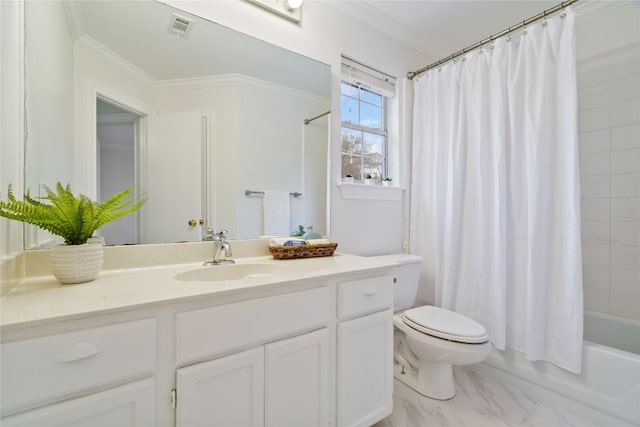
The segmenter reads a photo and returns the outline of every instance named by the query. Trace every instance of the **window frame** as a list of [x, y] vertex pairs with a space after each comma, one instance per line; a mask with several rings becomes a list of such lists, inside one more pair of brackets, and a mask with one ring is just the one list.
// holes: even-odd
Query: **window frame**
[[[341, 79], [341, 89], [340, 93], [341, 103], [344, 97], [358, 103], [358, 123], [343, 120], [341, 108], [341, 135], [343, 127], [357, 132], [366, 133], [377, 135], [382, 137], [382, 156], [380, 181], [387, 176], [388, 166], [388, 97], [384, 95]], [[372, 105], [381, 109], [381, 129], [360, 125], [361, 108], [362, 104]], [[344, 155], [348, 155], [359, 158], [360, 162], [361, 179], [357, 179], [360, 182], [364, 181], [364, 158], [367, 157], [364, 153], [347, 153], [342, 150], [342, 139], [341, 137], [341, 148], [340, 152], [341, 158], [341, 174], [345, 177], [345, 173], [342, 169], [342, 159]], [[380, 105], [375, 104], [366, 100], [362, 99], [361, 91], [365, 91], [380, 96], [382, 101]], [[343, 84], [351, 87], [357, 89], [357, 98], [343, 92]], [[364, 137], [360, 143], [364, 144]]]

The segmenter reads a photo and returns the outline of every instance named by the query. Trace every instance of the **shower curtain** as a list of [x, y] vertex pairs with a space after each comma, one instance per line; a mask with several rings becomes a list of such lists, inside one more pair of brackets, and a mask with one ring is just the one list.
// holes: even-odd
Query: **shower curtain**
[[499, 349], [511, 348], [525, 353], [529, 360], [546, 360], [573, 372], [580, 372], [581, 364], [583, 311], [577, 130], [577, 105], [574, 44], [574, 11], [568, 10], [531, 25], [520, 32], [494, 41], [492, 45], [467, 53], [465, 57], [428, 72], [415, 81], [410, 237], [411, 252], [424, 258], [423, 279], [432, 293], [427, 299], [439, 306], [467, 315], [485, 326], [495, 347]]

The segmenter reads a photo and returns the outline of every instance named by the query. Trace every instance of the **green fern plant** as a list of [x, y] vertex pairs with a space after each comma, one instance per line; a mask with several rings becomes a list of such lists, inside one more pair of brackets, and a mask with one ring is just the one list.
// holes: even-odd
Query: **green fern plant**
[[16, 199], [11, 184], [8, 188], [8, 202], [0, 201], [0, 216], [10, 219], [32, 224], [55, 235], [62, 237], [67, 245], [82, 245], [92, 236], [95, 231], [107, 223], [134, 212], [146, 202], [146, 198], [129, 197], [133, 189], [133, 186], [115, 194], [103, 202], [95, 202], [83, 194], [73, 195], [69, 183], [65, 186], [58, 182], [55, 191], [45, 185], [46, 196], [37, 199], [46, 200], [50, 203], [44, 203], [31, 197], [27, 191], [23, 201]]

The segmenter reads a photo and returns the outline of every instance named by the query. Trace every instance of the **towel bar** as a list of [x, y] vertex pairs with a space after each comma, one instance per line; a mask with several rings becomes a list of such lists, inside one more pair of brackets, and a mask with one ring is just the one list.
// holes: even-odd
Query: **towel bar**
[[[245, 195], [249, 196], [250, 195], [264, 195], [264, 191], [257, 191], [249, 190], [245, 190]], [[295, 198], [302, 196], [302, 193], [297, 192], [288, 193]]]

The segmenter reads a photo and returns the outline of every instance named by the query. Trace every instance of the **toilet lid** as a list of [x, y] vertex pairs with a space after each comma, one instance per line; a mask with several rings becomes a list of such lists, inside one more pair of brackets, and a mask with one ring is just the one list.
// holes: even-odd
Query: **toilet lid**
[[486, 329], [479, 323], [463, 315], [444, 309], [432, 306], [423, 306], [410, 309], [404, 312], [403, 317], [404, 322], [409, 326], [419, 331], [432, 336], [457, 342], [466, 343], [483, 343], [488, 341], [488, 335]]

